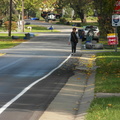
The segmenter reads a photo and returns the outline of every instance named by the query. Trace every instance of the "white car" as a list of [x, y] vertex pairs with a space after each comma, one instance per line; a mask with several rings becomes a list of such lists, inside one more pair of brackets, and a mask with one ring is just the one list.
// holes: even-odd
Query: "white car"
[[56, 19], [56, 15], [53, 13], [48, 13], [45, 18], [47, 21], [51, 20], [55, 21]]
[[92, 36], [92, 40], [97, 40], [95, 41], [99, 42], [99, 38], [100, 34], [99, 28], [96, 26], [85, 26], [85, 28], [83, 30], [83, 34], [82, 41], [85, 41], [87, 37], [88, 36]]

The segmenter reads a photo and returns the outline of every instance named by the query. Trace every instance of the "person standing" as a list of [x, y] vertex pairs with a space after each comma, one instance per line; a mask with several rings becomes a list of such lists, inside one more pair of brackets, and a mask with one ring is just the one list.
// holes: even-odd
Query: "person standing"
[[69, 42], [69, 46], [71, 43], [72, 55], [75, 53], [76, 53], [76, 48], [78, 41], [77, 33], [76, 32], [76, 28], [72, 28], [72, 31], [70, 35]]

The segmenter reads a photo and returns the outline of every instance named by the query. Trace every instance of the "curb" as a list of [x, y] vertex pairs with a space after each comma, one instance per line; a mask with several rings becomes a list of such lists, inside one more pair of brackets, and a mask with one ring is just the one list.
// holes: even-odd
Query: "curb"
[[[83, 68], [84, 64], [84, 62], [80, 61], [79, 62], [79, 69], [76, 68], [75, 73], [72, 77], [69, 78], [67, 83], [66, 84], [61, 90], [52, 102], [48, 107], [47, 109], [39, 119], [40, 120], [62, 120], [60, 119], [65, 120], [84, 120], [92, 100], [93, 100], [94, 96], [94, 86], [95, 76], [96, 72], [95, 71], [92, 67], [94, 68], [95, 67], [94, 65], [96, 64], [92, 64], [91, 68], [90, 70], [89, 67], [87, 67], [85, 66], [86, 69], [82, 70], [80, 68]], [[89, 61], [93, 55], [94, 54], [84, 54], [79, 58], [87, 58], [87, 60], [85, 60], [85, 64], [86, 62], [88, 65]], [[94, 58], [92, 62], [94, 63]]]
[[85, 118], [86, 113], [87, 115], [87, 111], [89, 108], [91, 103], [94, 98], [94, 88], [95, 76], [95, 72], [92, 72], [92, 73], [89, 77], [86, 83], [86, 86], [82, 99], [78, 100], [80, 101], [79, 109], [77, 114], [75, 120], [84, 120]]

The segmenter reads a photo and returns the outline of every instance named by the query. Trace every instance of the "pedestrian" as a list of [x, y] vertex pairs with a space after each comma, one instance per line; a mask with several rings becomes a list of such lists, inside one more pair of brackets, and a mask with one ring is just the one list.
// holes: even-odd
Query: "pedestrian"
[[69, 44], [68, 42], [69, 46], [71, 43], [72, 55], [75, 53], [76, 53], [76, 48], [78, 41], [78, 37], [76, 32], [76, 28], [72, 28], [72, 31], [69, 38]]

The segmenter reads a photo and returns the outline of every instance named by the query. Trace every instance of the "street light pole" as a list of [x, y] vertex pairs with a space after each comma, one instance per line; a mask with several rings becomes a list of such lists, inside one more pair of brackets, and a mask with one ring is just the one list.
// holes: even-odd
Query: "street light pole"
[[12, 19], [12, 0], [10, 0], [10, 12], [9, 21], [9, 25], [8, 36], [11, 36], [11, 27], [12, 23], [11, 25]]
[[24, 32], [24, 0], [22, 0], [22, 32]]

